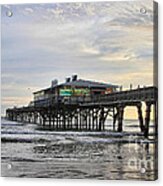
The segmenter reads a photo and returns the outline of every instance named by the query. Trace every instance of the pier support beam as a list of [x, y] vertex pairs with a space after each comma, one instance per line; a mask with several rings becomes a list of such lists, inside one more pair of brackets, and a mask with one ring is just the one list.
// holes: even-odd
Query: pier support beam
[[145, 138], [148, 138], [149, 134], [149, 128], [150, 118], [151, 104], [151, 103], [146, 102], [146, 110], [145, 123], [145, 129], [144, 134]]
[[[118, 115], [118, 112], [116, 107], [114, 108], [113, 109], [113, 131], [116, 131], [116, 123]], [[116, 111], [115, 112], [115, 110], [116, 110]]]
[[43, 123], [43, 127], [45, 127], [46, 123], [45, 125], [46, 121], [46, 117], [44, 116], [42, 116], [43, 120], [42, 125]]
[[141, 103], [137, 105], [138, 115], [139, 123], [141, 131], [142, 132], [144, 132], [145, 128], [144, 127], [143, 117], [142, 112], [142, 108], [140, 107], [142, 107]]
[[123, 121], [124, 107], [122, 106], [121, 105], [118, 109], [118, 132], [122, 132], [123, 130]]
[[155, 126], [155, 135], [157, 140], [158, 134], [158, 102], [156, 101], [154, 105], [154, 120], [155, 124], [154, 122]]
[[100, 113], [99, 124], [99, 131], [101, 131], [103, 126], [104, 118], [104, 108], [102, 108]]

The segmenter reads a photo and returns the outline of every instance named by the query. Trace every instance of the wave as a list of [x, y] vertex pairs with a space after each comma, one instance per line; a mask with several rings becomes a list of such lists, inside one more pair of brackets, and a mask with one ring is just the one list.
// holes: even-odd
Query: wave
[[131, 137], [133, 138], [93, 138], [89, 137], [83, 138], [85, 137], [79, 138], [72, 138], [56, 139], [56, 138], [52, 140], [53, 139], [37, 138], [23, 138], [5, 137], [1, 137], [1, 142], [4, 143], [39, 143], [43, 144], [44, 143], [52, 145], [61, 145], [78, 144], [94, 144], [98, 143], [109, 144], [113, 144], [117, 143], [121, 144], [132, 143], [142, 144], [149, 143], [155, 143], [155, 140], [151, 139], [137, 138]]
[[5, 137], [1, 137], [1, 142], [4, 143], [9, 143], [7, 142], [14, 143], [34, 143], [38, 142], [42, 143], [46, 142], [50, 142], [50, 140], [44, 139], [36, 139], [38, 138], [34, 139], [30, 138], [32, 139], [27, 138], [29, 139], [25, 138], [12, 138], [8, 137], [10, 138]]
[[[100, 137], [106, 138], [111, 137], [118, 137], [116, 138], [123, 137], [131, 137], [129, 136], [135, 137], [139, 137], [143, 136], [143, 133], [141, 132], [120, 132], [106, 131], [100, 132], [102, 131], [95, 131], [97, 132], [91, 131], [59, 131], [40, 131], [42, 132], [36, 131], [32, 131], [34, 132], [28, 131], [1, 131], [1, 134], [4, 135], [36, 135], [56, 136], [81, 136]], [[151, 132], [149, 135], [150, 136], [154, 136], [155, 134]]]

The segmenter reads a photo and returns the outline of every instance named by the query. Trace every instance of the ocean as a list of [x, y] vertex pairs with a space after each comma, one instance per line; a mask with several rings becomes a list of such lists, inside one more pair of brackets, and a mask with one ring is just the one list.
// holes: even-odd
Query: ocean
[[149, 139], [145, 139], [139, 129], [137, 120], [124, 120], [124, 129], [122, 133], [114, 132], [111, 131], [111, 121], [107, 120], [108, 131], [98, 132], [89, 132], [84, 131], [80, 132], [72, 131], [58, 131], [42, 130], [35, 124], [24, 123], [9, 121], [2, 118], [1, 121], [1, 175], [5, 177], [30, 177], [45, 178], [92, 179], [116, 179], [120, 180], [122, 179], [126, 180], [130, 179], [135, 180], [155, 180], [157, 177], [157, 150], [157, 144], [154, 138], [154, 124], [150, 122], [150, 135]]

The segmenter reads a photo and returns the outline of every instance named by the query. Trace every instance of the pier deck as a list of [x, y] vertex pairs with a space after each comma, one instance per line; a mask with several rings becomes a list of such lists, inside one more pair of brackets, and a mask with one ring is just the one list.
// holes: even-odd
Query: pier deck
[[[9, 120], [16, 121], [35, 123], [45, 128], [53, 130], [79, 130], [100, 131], [105, 130], [105, 122], [107, 117], [110, 116], [113, 118], [112, 126], [113, 124], [113, 131], [123, 132], [123, 123], [124, 113], [125, 107], [130, 106], [135, 106], [137, 109], [140, 131], [140, 132], [144, 133], [144, 137], [148, 137], [149, 133], [149, 127], [151, 111], [151, 106], [154, 105], [154, 116], [155, 132], [157, 136], [157, 107], [158, 103], [157, 98], [158, 91], [156, 87], [145, 87], [147, 88], [142, 88], [131, 90], [112, 93], [105, 95], [96, 96], [70, 97], [66, 98], [54, 96], [44, 100], [35, 102], [33, 106], [29, 106], [18, 108], [6, 109], [6, 116]], [[143, 118], [142, 109], [142, 102], [146, 103], [146, 113], [145, 118]]]

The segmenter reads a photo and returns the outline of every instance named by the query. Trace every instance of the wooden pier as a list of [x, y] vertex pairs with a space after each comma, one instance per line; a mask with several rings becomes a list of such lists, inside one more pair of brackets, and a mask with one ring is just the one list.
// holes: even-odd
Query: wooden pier
[[[148, 87], [146, 88], [141, 88], [133, 90], [124, 91], [111, 93], [111, 94], [95, 96], [71, 97], [67, 98], [59, 97], [52, 96], [43, 102], [39, 101], [35, 102], [33, 106], [29, 106], [25, 107], [8, 109], [6, 111], [6, 116], [9, 120], [16, 121], [32, 123], [38, 124], [45, 129], [56, 130], [65, 130], [88, 131], [102, 131], [106, 130], [106, 120], [108, 116], [112, 116], [112, 130], [114, 131], [123, 132], [123, 127], [124, 111], [126, 107], [131, 106], [136, 106], [137, 110], [140, 130], [147, 139], [149, 135], [149, 128], [151, 112], [151, 106], [154, 105], [154, 118], [155, 132], [157, 136], [158, 120], [157, 113], [158, 101], [157, 97], [158, 91], [156, 87]], [[146, 113], [145, 118], [143, 118], [142, 109], [142, 102], [146, 103]]]

